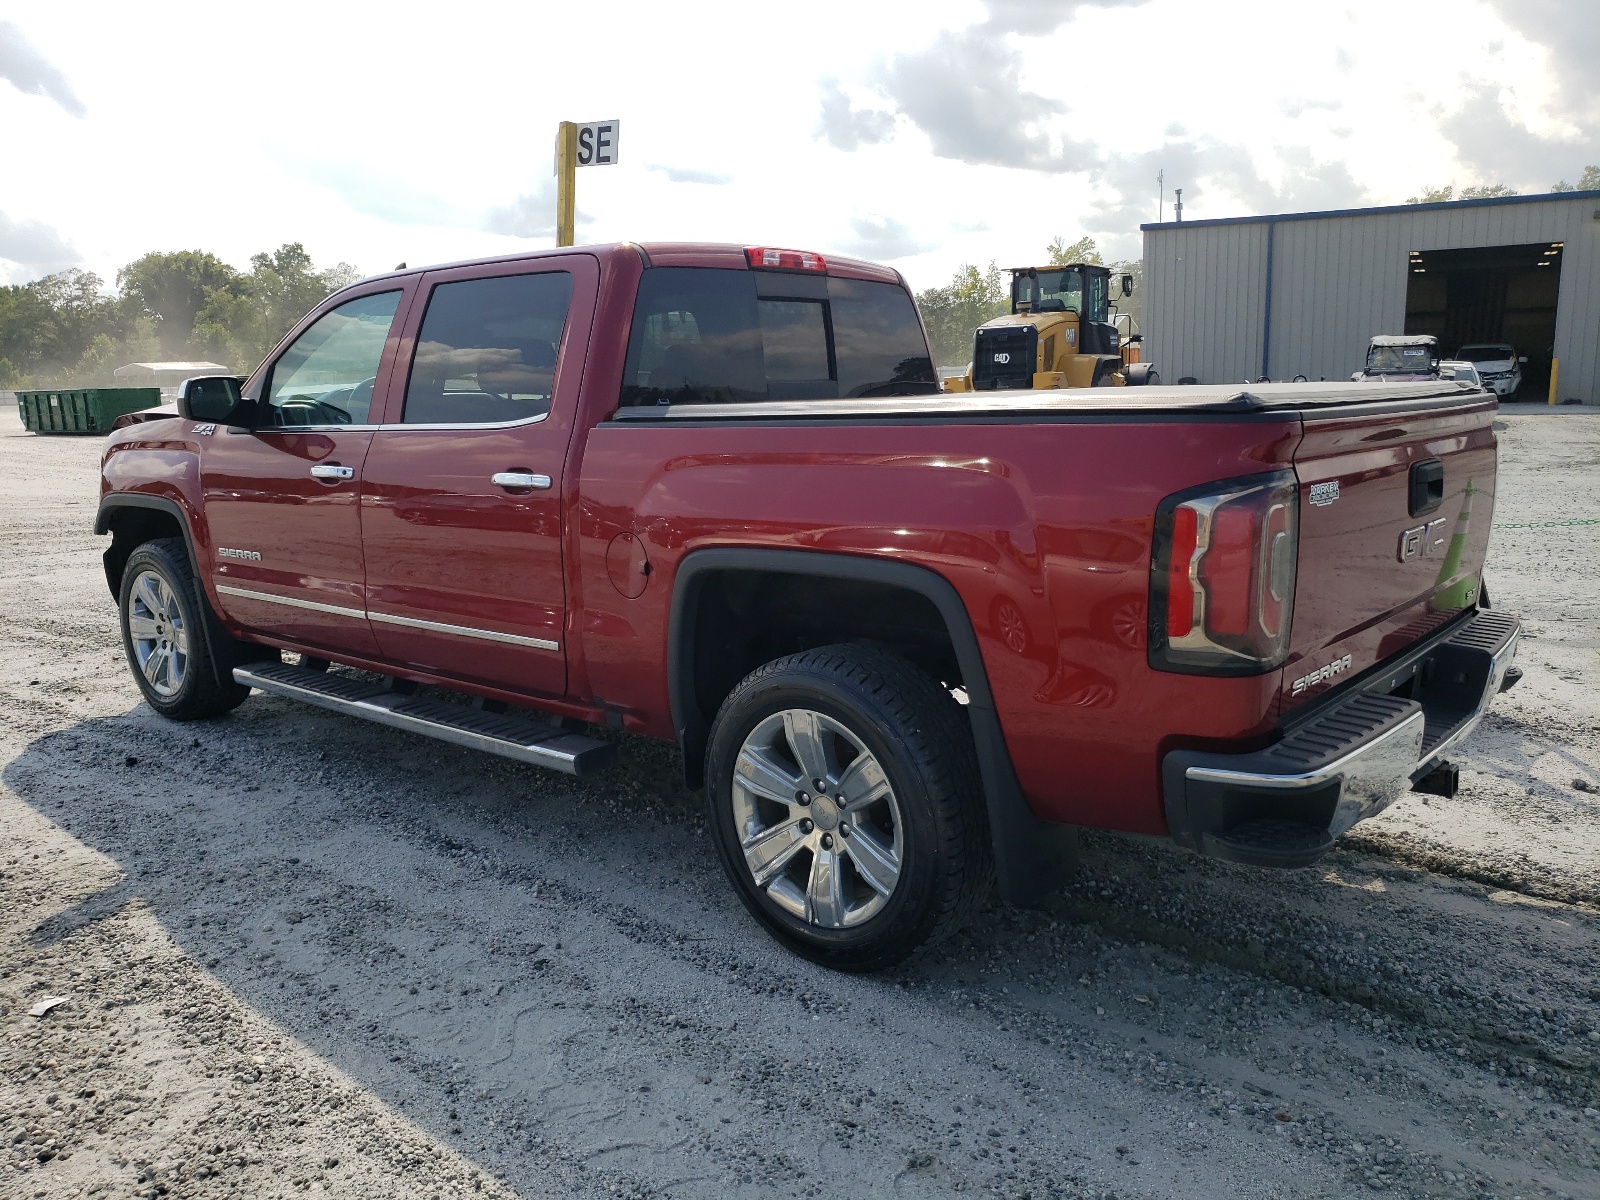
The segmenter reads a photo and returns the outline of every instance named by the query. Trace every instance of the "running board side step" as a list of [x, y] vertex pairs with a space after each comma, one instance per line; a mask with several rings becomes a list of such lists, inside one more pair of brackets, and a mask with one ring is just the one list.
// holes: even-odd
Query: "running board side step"
[[612, 764], [618, 751], [614, 744], [518, 716], [495, 713], [420, 696], [392, 691], [384, 685], [329, 672], [321, 672], [281, 663], [266, 662], [233, 669], [234, 681], [249, 687], [421, 735], [541, 766], [574, 776], [589, 775]]

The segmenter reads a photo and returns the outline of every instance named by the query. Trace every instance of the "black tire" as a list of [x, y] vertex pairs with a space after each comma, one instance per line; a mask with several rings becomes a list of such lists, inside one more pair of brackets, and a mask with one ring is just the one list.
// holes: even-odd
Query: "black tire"
[[1150, 386], [1159, 385], [1160, 377], [1153, 364], [1145, 363], [1128, 364], [1124, 369], [1124, 375], [1125, 383], [1129, 386]]
[[[119, 624], [125, 651], [134, 679], [147, 703], [162, 716], [180, 721], [216, 718], [233, 710], [249, 696], [250, 689], [231, 680], [219, 685], [214, 675], [203, 610], [186, 546], [181, 538], [165, 538], [142, 543], [128, 556], [119, 590]], [[145, 575], [154, 575], [164, 582], [161, 629], [182, 628], [186, 650], [176, 681], [170, 673], [164, 677], [170, 690], [146, 676], [130, 627], [135, 607], [149, 608], [142, 596], [136, 596], [136, 585]]]
[[[711, 833], [728, 876], [745, 907], [787, 948], [822, 965], [846, 971], [874, 971], [899, 963], [927, 942], [957, 931], [992, 886], [993, 868], [983, 797], [969, 724], [960, 704], [935, 679], [904, 659], [873, 646], [833, 645], [780, 658], [754, 671], [731, 691], [713, 722], [705, 765]], [[841, 894], [853, 882], [862, 920], [831, 929], [783, 906], [773, 895], [779, 881], [762, 886], [746, 861], [736, 809], [734, 771], [747, 742], [787, 710], [810, 711], [836, 724], [876, 759], [891, 790], [883, 804], [891, 805], [901, 847], [897, 875], [887, 896], [872, 889], [858, 867], [868, 809], [836, 809], [826, 792], [812, 801], [821, 828], [830, 815], [845, 835], [853, 811], [858, 825], [852, 848], [844, 839], [836, 840]], [[820, 845], [793, 852], [794, 868], [813, 882]], [[856, 753], [845, 736], [834, 735], [839, 779], [849, 775], [840, 748]], [[802, 897], [810, 914], [810, 883]], [[742, 803], [750, 804], [750, 793], [741, 787]], [[805, 771], [792, 756], [794, 772]]]

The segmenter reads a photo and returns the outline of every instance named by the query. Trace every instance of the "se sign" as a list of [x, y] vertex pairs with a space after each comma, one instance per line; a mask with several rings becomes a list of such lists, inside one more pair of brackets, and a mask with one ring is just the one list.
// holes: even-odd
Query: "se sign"
[[620, 120], [612, 120], [578, 123], [576, 162], [578, 166], [611, 165], [618, 162], [618, 148], [620, 129]]

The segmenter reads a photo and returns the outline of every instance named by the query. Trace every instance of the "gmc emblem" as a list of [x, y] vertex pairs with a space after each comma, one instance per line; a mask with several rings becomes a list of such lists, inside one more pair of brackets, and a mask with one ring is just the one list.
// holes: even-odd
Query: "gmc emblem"
[[1424, 525], [1405, 530], [1399, 535], [1398, 556], [1400, 563], [1423, 557], [1432, 557], [1438, 554], [1446, 541], [1443, 530], [1449, 518], [1439, 518]]

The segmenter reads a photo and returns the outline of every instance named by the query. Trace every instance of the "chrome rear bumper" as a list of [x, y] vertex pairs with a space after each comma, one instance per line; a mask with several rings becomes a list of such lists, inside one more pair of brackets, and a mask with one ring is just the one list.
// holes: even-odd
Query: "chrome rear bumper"
[[1304, 866], [1323, 855], [1350, 826], [1383, 810], [1433, 767], [1478, 725], [1506, 681], [1520, 639], [1520, 621], [1502, 613], [1479, 611], [1375, 669], [1288, 730], [1279, 742], [1254, 754], [1230, 755], [1196, 751], [1172, 751], [1163, 764], [1164, 799], [1170, 832], [1176, 841], [1208, 855], [1264, 866]]

